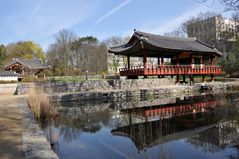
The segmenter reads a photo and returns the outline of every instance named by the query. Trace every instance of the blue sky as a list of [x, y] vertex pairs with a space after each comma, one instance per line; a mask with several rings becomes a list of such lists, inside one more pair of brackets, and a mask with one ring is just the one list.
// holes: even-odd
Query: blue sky
[[163, 34], [172, 31], [184, 21], [190, 17], [196, 15], [200, 12], [212, 11], [222, 13], [226, 16], [229, 16], [228, 12], [224, 13], [224, 9], [218, 1], [219, 0], [210, 0], [206, 3], [200, 3], [196, 0], [0, 0], [0, 43], [6, 44], [23, 40], [32, 40], [42, 46], [46, 50], [49, 44], [54, 41], [54, 37], [59, 30], [63, 29], [68, 29], [74, 32], [79, 36], [93, 35], [99, 39], [102, 40], [112, 36], [126, 36], [132, 34], [134, 28], [138, 30], [159, 34]]

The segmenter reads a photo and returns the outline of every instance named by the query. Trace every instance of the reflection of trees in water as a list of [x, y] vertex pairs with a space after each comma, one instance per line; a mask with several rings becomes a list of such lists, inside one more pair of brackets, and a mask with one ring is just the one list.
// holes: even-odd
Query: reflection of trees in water
[[218, 142], [216, 135], [218, 130], [214, 127], [212, 128], [207, 130], [191, 138], [187, 139], [187, 143], [188, 142], [194, 146], [195, 148], [200, 149], [205, 152], [209, 152], [213, 153], [221, 151], [222, 149], [219, 147], [217, 142]]
[[188, 139], [187, 142], [188, 142], [194, 146], [195, 148], [200, 149], [205, 152], [209, 152], [213, 153], [217, 152], [222, 151], [228, 148], [233, 148], [236, 152], [236, 154], [232, 154], [227, 157], [230, 158], [239, 158], [239, 149], [237, 145], [239, 145], [239, 111], [238, 113], [239, 105], [239, 93], [235, 94], [230, 94], [218, 95], [218, 98], [220, 98], [224, 100], [224, 104], [222, 107], [218, 107], [215, 111], [215, 114], [219, 115], [223, 117], [222, 119], [223, 119], [217, 126], [200, 133]]
[[235, 154], [231, 154], [227, 157], [230, 158], [239, 158], [239, 150], [237, 146], [239, 143], [239, 124], [237, 121], [227, 120], [228, 121], [222, 120], [224, 121], [220, 122], [217, 126], [200, 133], [188, 139], [187, 142], [191, 144], [196, 148], [201, 150], [204, 152], [216, 153], [217, 152], [223, 151], [228, 148], [232, 149]]
[[[179, 132], [183, 132], [190, 129], [195, 129], [208, 124], [213, 124], [223, 119], [231, 119], [239, 121], [238, 108], [239, 95], [216, 95], [209, 98], [218, 101], [223, 100], [224, 102], [215, 107], [210, 108], [203, 113], [172, 117], [150, 122], [151, 121], [145, 121], [145, 118], [142, 118], [143, 113], [146, 108], [134, 109], [132, 112], [119, 110], [126, 107], [129, 105], [103, 103], [99, 105], [75, 105], [63, 108], [59, 118], [47, 124], [58, 129], [58, 132], [53, 129], [49, 131], [53, 131], [63, 138], [65, 142], [70, 142], [78, 138], [83, 132], [92, 133], [98, 132], [102, 127], [106, 127], [116, 129], [115, 133], [118, 135], [124, 135], [131, 138], [139, 150], [146, 149], [155, 145], [162, 145], [170, 140], [177, 140], [176, 135], [180, 138], [184, 138]], [[231, 133], [230, 131], [235, 131], [224, 126], [223, 132], [220, 132], [221, 136], [220, 138], [218, 134], [219, 129], [211, 128], [188, 139], [187, 142], [191, 143], [195, 148], [201, 149], [205, 152], [209, 152], [213, 153], [223, 149], [219, 146], [218, 139]], [[187, 98], [187, 100], [174, 100], [179, 104], [196, 103], [209, 100], [203, 96], [203, 100], [199, 98]], [[155, 109], [155, 107], [161, 108], [160, 103], [157, 107], [156, 103], [151, 109]], [[130, 108], [134, 108], [135, 103], [130, 103]], [[167, 108], [167, 105], [163, 106]]]
[[60, 128], [60, 134], [63, 138], [65, 142], [71, 142], [71, 141], [76, 139], [82, 132], [82, 130], [73, 128], [69, 126], [64, 126]]
[[47, 134], [48, 138], [51, 138], [51, 133], [53, 133], [48, 130], [52, 131], [51, 127], [55, 127], [55, 128], [59, 129], [58, 136], [60, 135], [63, 139], [66, 142], [70, 142], [73, 140], [77, 139], [82, 132], [95, 133], [100, 130], [102, 126], [106, 126], [108, 125], [109, 117], [109, 111], [108, 109], [98, 110], [97, 111], [93, 110], [95, 108], [80, 106], [82, 107], [78, 107], [70, 109], [66, 109], [62, 111], [59, 117], [46, 123], [42, 123], [41, 125], [45, 130]]

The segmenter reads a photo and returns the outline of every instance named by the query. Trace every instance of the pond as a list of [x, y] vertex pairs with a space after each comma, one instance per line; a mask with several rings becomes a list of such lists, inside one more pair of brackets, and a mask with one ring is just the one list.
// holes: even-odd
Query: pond
[[44, 124], [40, 124], [51, 144], [52, 148], [61, 159], [74, 159], [78, 158], [87, 159], [133, 159], [137, 158], [141, 159], [182, 159], [189, 158], [200, 159], [239, 158], [239, 93], [228, 93], [226, 94], [202, 94], [194, 96], [187, 96], [175, 98], [172, 97], [168, 98], [146, 99], [127, 101], [117, 101], [113, 102], [101, 101], [75, 102], [69, 103], [61, 103], [60, 108], [61, 113], [58, 119]]

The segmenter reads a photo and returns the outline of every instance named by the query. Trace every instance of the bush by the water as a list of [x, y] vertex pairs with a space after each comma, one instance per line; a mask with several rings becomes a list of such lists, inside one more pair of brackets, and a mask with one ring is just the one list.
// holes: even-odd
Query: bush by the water
[[50, 99], [47, 94], [43, 90], [39, 89], [34, 89], [29, 93], [28, 102], [29, 107], [34, 114], [36, 118], [42, 121], [45, 120], [57, 117], [59, 113], [57, 107], [52, 104], [51, 103]]

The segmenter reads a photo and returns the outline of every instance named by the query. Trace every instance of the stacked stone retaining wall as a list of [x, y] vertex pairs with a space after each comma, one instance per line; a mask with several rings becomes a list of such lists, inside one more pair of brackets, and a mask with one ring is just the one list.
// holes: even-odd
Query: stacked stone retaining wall
[[31, 88], [42, 89], [46, 92], [51, 96], [53, 101], [72, 101], [91, 100], [106, 99], [115, 100], [119, 99], [128, 100], [134, 98], [138, 99], [141, 98], [153, 96], [154, 97], [167, 95], [166, 96], [177, 94], [187, 94], [201, 92], [208, 92], [217, 93], [229, 91], [239, 91], [239, 82], [218, 82], [202, 83], [198, 83], [192, 86], [179, 84], [179, 85], [175, 84], [173, 79], [163, 78], [165, 79], [145, 79], [123, 80], [96, 80], [77, 82], [55, 82], [23, 84], [19, 84], [18, 89], [18, 94], [27, 94]]
[[168, 78], [164, 78], [162, 79], [148, 79], [128, 80], [120, 80], [122, 79], [116, 80], [90, 80], [78, 82], [44, 82], [32, 83], [20, 84], [19, 83], [17, 92], [21, 95], [26, 94], [33, 88], [36, 87], [37, 89], [42, 88], [45, 92], [50, 93], [60, 93], [75, 92], [96, 91], [105, 91], [122, 90], [143, 89], [152, 89], [163, 86], [174, 85], [175, 83], [174, 79]]

